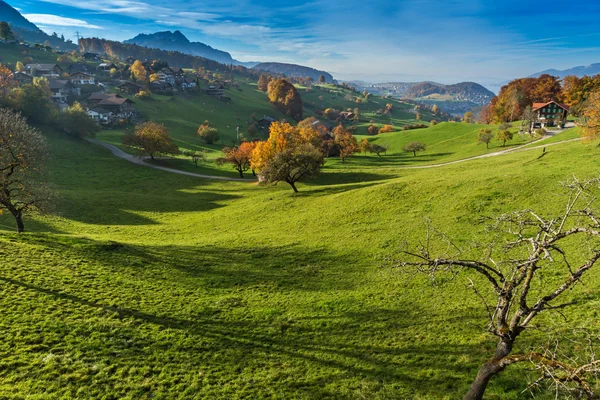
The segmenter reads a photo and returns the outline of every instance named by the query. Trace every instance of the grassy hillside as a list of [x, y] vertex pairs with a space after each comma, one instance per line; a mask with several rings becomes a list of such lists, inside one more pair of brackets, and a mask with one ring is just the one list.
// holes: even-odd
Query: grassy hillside
[[24, 57], [31, 57], [34, 63], [56, 63], [57, 57], [57, 53], [43, 51], [30, 48], [26, 48], [19, 46], [0, 43], [0, 63], [9, 65], [13, 68], [17, 61], [23, 61]]
[[[477, 224], [478, 216], [530, 207], [549, 212], [563, 209], [558, 182], [574, 174], [587, 177], [597, 169], [595, 144], [572, 143], [552, 146], [541, 160], [536, 150], [441, 168], [377, 173], [367, 163], [353, 171], [332, 170], [333, 177], [307, 183], [296, 196], [285, 186], [261, 187], [251, 184], [206, 181], [153, 170], [118, 160], [102, 148], [49, 133], [54, 153], [50, 177], [59, 195], [57, 215], [26, 220], [32, 232], [18, 237], [12, 233], [12, 220], [1, 215], [0, 251], [5, 262], [0, 263], [1, 377], [0, 398], [244, 398], [453, 399], [462, 395], [480, 364], [490, 353], [495, 343], [479, 327], [485, 318], [475, 295], [465, 290], [462, 276], [442, 290], [382, 266], [385, 255], [393, 254], [404, 240], [415, 242], [422, 237], [424, 217], [430, 216], [439, 227], [466, 241], [483, 228]], [[530, 374], [526, 367], [512, 367], [491, 383], [489, 399], [521, 399]], [[587, 296], [588, 306], [565, 311], [568, 318], [593, 319], [600, 293], [595, 284], [577, 287], [570, 296]], [[529, 348], [542, 332], [533, 330], [524, 334], [517, 351]], [[597, 271], [588, 282], [597, 282]]]

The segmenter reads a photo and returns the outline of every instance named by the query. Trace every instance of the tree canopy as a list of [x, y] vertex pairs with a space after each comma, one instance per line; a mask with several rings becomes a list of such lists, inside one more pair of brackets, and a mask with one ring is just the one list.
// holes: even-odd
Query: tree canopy
[[165, 126], [156, 122], [150, 121], [136, 125], [133, 131], [127, 133], [123, 138], [123, 144], [130, 146], [137, 147], [141, 152], [143, 154], [149, 155], [153, 161], [156, 154], [178, 154], [179, 152], [178, 146], [173, 142], [167, 129]]

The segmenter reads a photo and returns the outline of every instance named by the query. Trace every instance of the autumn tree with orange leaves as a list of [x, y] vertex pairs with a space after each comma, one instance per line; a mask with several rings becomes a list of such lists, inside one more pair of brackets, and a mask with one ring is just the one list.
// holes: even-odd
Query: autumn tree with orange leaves
[[217, 159], [217, 164], [221, 165], [229, 163], [239, 174], [240, 178], [244, 178], [243, 173], [247, 171], [251, 168], [251, 156], [256, 146], [256, 142], [244, 142], [236, 147], [230, 148], [226, 146], [223, 150], [223, 157]]
[[14, 78], [11, 70], [1, 64], [0, 65], [0, 96], [5, 96], [9, 91], [18, 86], [17, 82]]
[[343, 164], [347, 158], [350, 157], [355, 153], [359, 151], [358, 143], [355, 137], [344, 127], [340, 124], [334, 129], [333, 134], [337, 145], [339, 149], [339, 156]]
[[590, 94], [587, 104], [584, 110], [584, 126], [582, 130], [582, 135], [586, 138], [591, 140], [596, 139], [600, 137], [600, 90], [596, 90]]
[[269, 138], [265, 141], [258, 142], [251, 155], [250, 167], [256, 171], [261, 181], [267, 183], [287, 182], [295, 192], [299, 192], [295, 184], [300, 180], [318, 175], [324, 163], [324, 155], [320, 145], [315, 146], [317, 136], [314, 131], [307, 127], [294, 127], [288, 123], [276, 122], [271, 125]]

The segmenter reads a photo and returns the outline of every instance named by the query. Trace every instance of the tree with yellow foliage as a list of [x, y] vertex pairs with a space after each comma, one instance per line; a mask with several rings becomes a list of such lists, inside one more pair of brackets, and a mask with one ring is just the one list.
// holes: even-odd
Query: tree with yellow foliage
[[582, 130], [582, 135], [586, 138], [590, 140], [596, 139], [600, 137], [600, 90], [596, 90], [590, 93], [586, 106], [584, 110], [584, 126]]
[[126, 134], [123, 138], [123, 144], [129, 146], [138, 147], [143, 154], [147, 154], [154, 161], [154, 154], [179, 154], [178, 146], [173, 142], [167, 129], [165, 126], [156, 122], [150, 121], [136, 125], [133, 131]]
[[130, 68], [132, 76], [133, 79], [139, 82], [143, 82], [146, 80], [147, 76], [147, 71], [143, 64], [138, 60], [136, 60]]
[[339, 156], [344, 164], [346, 159], [355, 153], [359, 151], [358, 143], [355, 137], [344, 127], [340, 124], [334, 129], [333, 134], [337, 145], [339, 149]]
[[270, 126], [270, 136], [266, 141], [258, 142], [251, 154], [250, 167], [257, 172], [261, 181], [268, 183], [287, 182], [295, 192], [299, 192], [296, 185], [299, 180], [317, 175], [324, 164], [324, 155], [320, 148], [314, 145], [315, 135], [306, 127], [297, 128], [288, 123], [276, 122]]

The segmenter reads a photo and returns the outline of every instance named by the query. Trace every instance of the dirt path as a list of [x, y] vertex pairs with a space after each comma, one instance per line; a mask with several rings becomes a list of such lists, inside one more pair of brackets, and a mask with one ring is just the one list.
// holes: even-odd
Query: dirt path
[[[116, 156], [120, 158], [136, 164], [155, 169], [178, 174], [201, 178], [226, 181], [249, 182], [256, 182], [256, 179], [251, 179], [233, 178], [193, 173], [146, 163], [143, 158], [127, 153], [115, 146], [110, 144], [93, 139], [86, 139], [90, 142], [99, 145], [108, 149]], [[544, 148], [559, 144], [581, 140], [581, 138], [576, 138], [568, 140], [546, 144], [542, 144], [534, 146], [525, 145], [500, 151], [442, 163], [416, 166], [399, 166], [398, 169], [422, 169], [442, 167], [478, 159], [493, 157], [514, 153]], [[548, 135], [537, 141], [537, 144], [545, 140], [561, 132], [557, 132], [551, 135]]]
[[[505, 150], [472, 157], [436, 164], [425, 165], [417, 166], [410, 166], [398, 167], [401, 169], [418, 169], [433, 168], [456, 164], [468, 161], [485, 158], [526, 151], [548, 147], [555, 145], [577, 141], [581, 140], [581, 138], [576, 138], [568, 140], [546, 144], [542, 144], [534, 146], [529, 147], [528, 145], [521, 146]], [[537, 142], [541, 142], [547, 138], [552, 136], [547, 136]]]
[[165, 167], [155, 165], [145, 162], [143, 158], [127, 153], [115, 146], [104, 142], [93, 139], [86, 139], [90, 142], [99, 145], [108, 149], [117, 157], [126, 160], [135, 164], [155, 169], [178, 174], [200, 178], [226, 181], [249, 182], [256, 182], [256, 180], [252, 179], [233, 178], [227, 177], [208, 175], [193, 173]]

